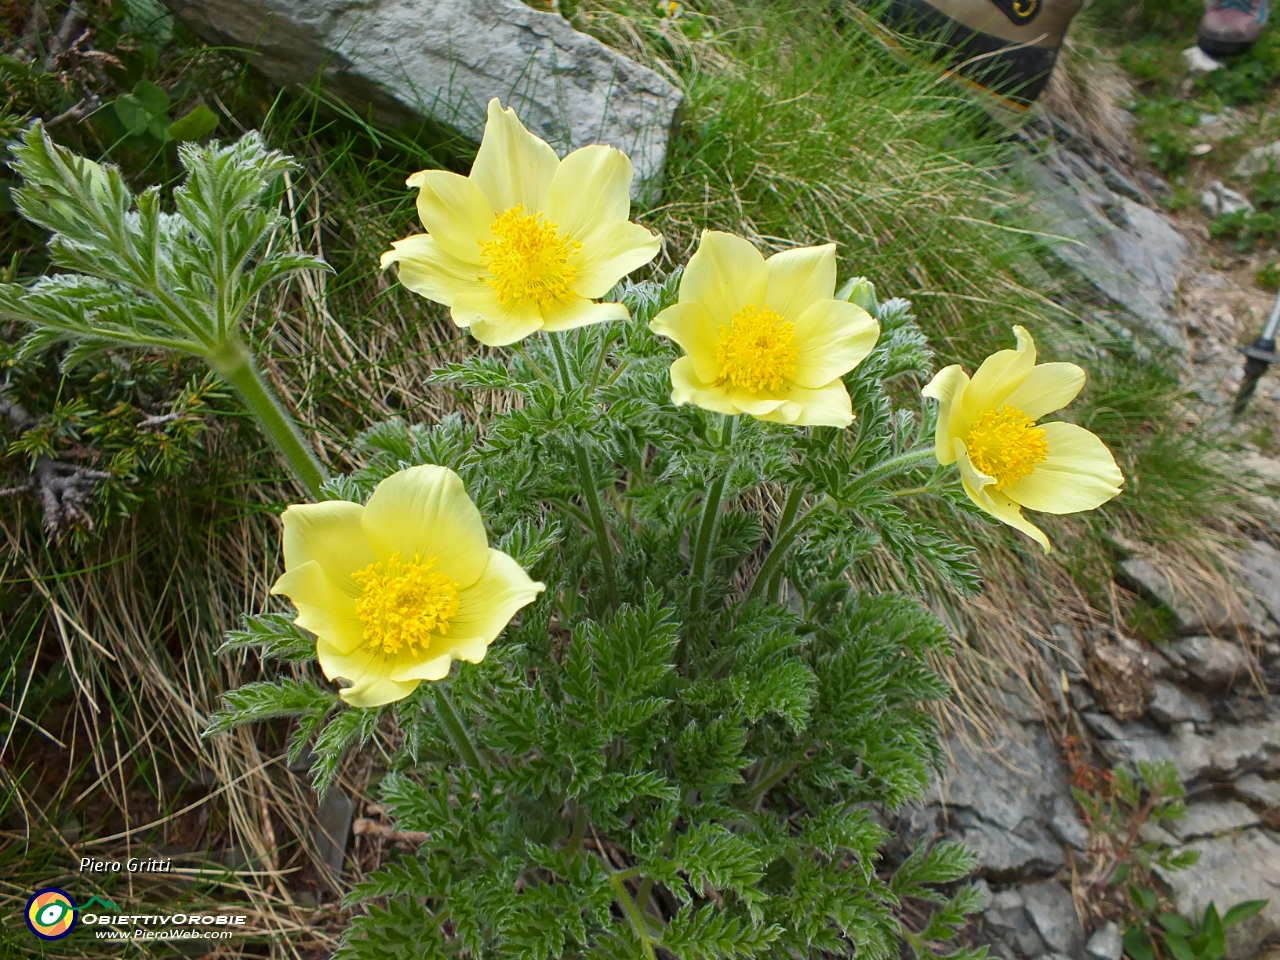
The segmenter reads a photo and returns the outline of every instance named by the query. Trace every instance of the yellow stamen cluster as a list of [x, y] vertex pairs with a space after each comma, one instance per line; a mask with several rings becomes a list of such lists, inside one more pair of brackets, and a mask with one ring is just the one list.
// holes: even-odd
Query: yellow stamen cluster
[[1035, 426], [1033, 420], [1020, 410], [1007, 404], [998, 409], [987, 410], [971, 427], [965, 445], [971, 462], [978, 471], [996, 480], [996, 489], [1001, 490], [1032, 473], [1037, 465], [1048, 458], [1048, 444], [1045, 431]]
[[433, 557], [422, 564], [416, 556], [413, 562], [403, 564], [400, 553], [395, 553], [385, 562], [376, 562], [352, 574], [353, 579], [363, 590], [355, 605], [356, 613], [365, 624], [364, 638], [372, 649], [386, 656], [394, 656], [405, 646], [415, 655], [426, 650], [433, 636], [447, 634], [450, 619], [458, 612], [458, 592], [456, 584], [445, 574], [430, 571], [437, 559]]
[[793, 324], [768, 307], [747, 306], [733, 316], [732, 327], [720, 327], [716, 357], [722, 373], [715, 382], [718, 387], [729, 382], [754, 394], [762, 389], [777, 390], [795, 373], [799, 352]]
[[571, 295], [570, 286], [577, 272], [568, 258], [582, 246], [559, 235], [557, 224], [546, 221], [541, 214], [526, 214], [522, 204], [496, 216], [491, 226], [495, 239], [481, 242], [481, 262], [490, 273], [482, 279], [495, 290], [500, 301], [507, 306], [535, 303], [540, 307], [567, 300]]

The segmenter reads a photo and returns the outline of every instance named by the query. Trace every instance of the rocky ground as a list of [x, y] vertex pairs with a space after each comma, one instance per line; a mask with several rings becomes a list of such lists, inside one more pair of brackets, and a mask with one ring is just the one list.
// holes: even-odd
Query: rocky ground
[[[908, 843], [924, 836], [959, 838], [976, 852], [987, 899], [975, 938], [1000, 958], [1121, 960], [1123, 912], [1098, 882], [1114, 850], [1073, 800], [1072, 787], [1097, 786], [1097, 774], [1115, 765], [1172, 760], [1188, 791], [1186, 818], [1159, 826], [1143, 823], [1136, 839], [1199, 852], [1199, 862], [1182, 871], [1155, 870], [1156, 884], [1184, 916], [1201, 915], [1211, 901], [1222, 911], [1243, 900], [1270, 899], [1266, 909], [1227, 932], [1229, 958], [1280, 957], [1280, 710], [1273, 698], [1280, 688], [1280, 502], [1280, 464], [1245, 437], [1272, 433], [1280, 420], [1279, 372], [1262, 380], [1241, 435], [1238, 469], [1259, 491], [1253, 537], [1221, 559], [1239, 586], [1234, 596], [1200, 587], [1176, 561], [1145, 545], [1119, 541], [1121, 586], [1144, 596], [1171, 624], [1166, 642], [1139, 641], [1120, 631], [1059, 623], [1038, 643], [1061, 683], [1048, 693], [1009, 688], [1005, 723], [994, 744], [960, 730], [949, 742], [951, 765], [926, 802], [903, 813], [895, 827]], [[1207, 183], [1202, 205], [1169, 216], [1158, 201], [1171, 187], [1154, 173], [1130, 167], [1083, 137], [1059, 130], [1036, 143], [1020, 172], [1047, 230], [1073, 240], [1057, 247], [1059, 257], [1096, 289], [1099, 302], [1081, 317], [1117, 334], [1169, 345], [1186, 356], [1186, 381], [1199, 399], [1186, 415], [1208, 427], [1226, 426], [1243, 365], [1237, 346], [1255, 338], [1275, 298], [1252, 282], [1263, 257], [1257, 253], [1225, 256], [1208, 242], [1207, 219], [1224, 202], [1235, 202], [1229, 189]], [[1209, 118], [1205, 135], [1210, 138], [1221, 118]]]

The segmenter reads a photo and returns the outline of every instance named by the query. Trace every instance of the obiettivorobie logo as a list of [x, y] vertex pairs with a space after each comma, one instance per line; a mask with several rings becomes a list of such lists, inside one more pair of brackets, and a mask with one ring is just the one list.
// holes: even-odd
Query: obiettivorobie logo
[[31, 932], [41, 939], [51, 941], [62, 939], [68, 935], [75, 926], [77, 906], [68, 893], [56, 888], [43, 888], [35, 891], [28, 901], [25, 913], [26, 922]]
[[243, 932], [248, 916], [222, 913], [218, 908], [214, 911], [145, 913], [122, 914], [119, 907], [110, 899], [94, 895], [79, 907], [69, 894], [57, 888], [42, 888], [35, 891], [28, 901], [25, 917], [29, 930], [43, 940], [59, 940], [69, 935], [76, 927], [98, 927], [94, 932], [96, 939], [129, 941], [154, 940], [223, 939], [231, 937], [235, 932]]

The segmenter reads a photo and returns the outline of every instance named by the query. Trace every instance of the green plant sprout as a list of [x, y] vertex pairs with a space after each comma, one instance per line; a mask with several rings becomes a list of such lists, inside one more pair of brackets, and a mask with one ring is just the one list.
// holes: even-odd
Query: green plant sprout
[[1220, 917], [1212, 901], [1201, 918], [1188, 918], [1171, 911], [1152, 883], [1151, 873], [1154, 867], [1169, 873], [1192, 866], [1199, 860], [1199, 851], [1179, 849], [1176, 845], [1157, 839], [1138, 842], [1143, 826], [1178, 821], [1186, 815], [1185, 791], [1172, 761], [1139, 762], [1137, 778], [1124, 766], [1113, 768], [1109, 797], [1077, 790], [1072, 791], [1094, 830], [1109, 838], [1112, 853], [1100, 868], [1094, 886], [1099, 893], [1123, 883], [1130, 914], [1123, 935], [1124, 949], [1130, 960], [1154, 960], [1166, 954], [1157, 952], [1157, 943], [1162, 943], [1173, 960], [1221, 960], [1225, 954], [1224, 929], [1259, 913], [1270, 901], [1254, 900], [1239, 903]]
[[12, 192], [16, 208], [27, 219], [53, 232], [48, 247], [52, 263], [65, 272], [43, 277], [30, 284], [0, 283], [0, 317], [32, 326], [19, 348], [20, 356], [70, 341], [62, 363], [67, 367], [102, 349], [126, 347], [181, 351], [201, 358], [236, 391], [294, 474], [313, 496], [318, 494], [328, 472], [261, 375], [242, 336], [243, 319], [257, 296], [273, 283], [298, 270], [328, 269], [313, 255], [274, 248], [271, 241], [283, 219], [263, 203], [264, 192], [294, 163], [250, 133], [231, 146], [182, 144], [178, 154], [188, 176], [172, 193], [177, 213], [164, 213], [160, 189], [154, 186], [135, 197], [116, 168], [98, 164], [54, 143], [37, 121], [12, 148], [14, 168], [24, 183]]

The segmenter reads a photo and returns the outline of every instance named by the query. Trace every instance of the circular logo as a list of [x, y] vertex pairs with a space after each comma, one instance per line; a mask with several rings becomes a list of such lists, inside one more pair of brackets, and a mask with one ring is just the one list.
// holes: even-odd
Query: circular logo
[[25, 916], [28, 927], [36, 936], [46, 940], [57, 940], [69, 935], [75, 923], [77, 907], [69, 895], [60, 889], [52, 888], [44, 888], [36, 891], [28, 900]]

